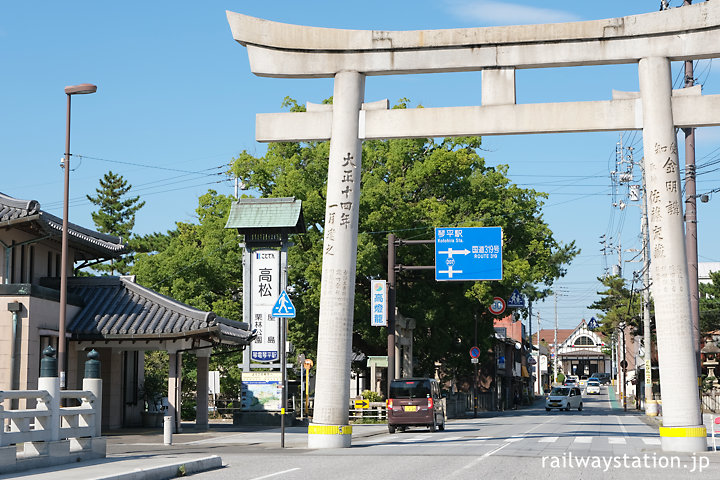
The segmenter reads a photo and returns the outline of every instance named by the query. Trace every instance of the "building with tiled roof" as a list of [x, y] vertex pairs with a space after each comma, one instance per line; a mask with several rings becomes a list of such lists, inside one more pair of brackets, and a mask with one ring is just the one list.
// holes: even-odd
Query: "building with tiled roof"
[[[139, 425], [146, 405], [140, 394], [144, 380], [144, 350], [163, 350], [169, 353], [169, 414], [180, 410], [181, 358], [184, 352], [196, 355], [198, 368], [197, 423], [207, 425], [208, 361], [214, 345], [227, 344], [243, 347], [252, 341], [253, 335], [247, 324], [193, 308], [135, 283], [134, 277], [69, 277], [68, 285], [66, 339], [67, 343], [67, 389], [80, 388], [86, 350], [97, 349], [102, 363], [103, 395], [103, 429]], [[0, 246], [4, 247], [0, 260], [0, 390], [37, 389], [41, 351], [49, 345], [57, 349], [58, 342], [60, 265], [62, 220], [43, 211], [36, 200], [19, 200], [0, 193]], [[126, 248], [121, 239], [69, 223], [68, 250], [68, 271], [122, 256]]]

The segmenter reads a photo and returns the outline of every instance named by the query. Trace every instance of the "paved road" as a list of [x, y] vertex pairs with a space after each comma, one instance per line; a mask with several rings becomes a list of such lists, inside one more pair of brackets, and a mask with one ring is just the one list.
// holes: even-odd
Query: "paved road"
[[389, 434], [386, 429], [375, 426], [373, 432], [360, 438], [354, 438], [352, 448], [331, 450], [307, 450], [303, 444], [304, 435], [300, 434], [291, 441], [292, 448], [281, 450], [272, 444], [248, 442], [249, 438], [241, 434], [195, 442], [195, 446], [214, 446], [214, 451], [221, 454], [227, 466], [221, 470], [193, 475], [198, 479], [316, 479], [320, 478], [401, 480], [434, 478], [453, 479], [495, 478], [551, 479], [570, 478], [650, 478], [654, 479], [701, 478], [720, 478], [720, 452], [701, 455], [669, 455], [661, 451], [657, 428], [645, 423], [641, 416], [611, 408], [605, 387], [598, 397], [584, 397], [583, 412], [546, 412], [542, 404], [511, 412], [484, 414], [479, 418], [450, 420], [444, 432], [431, 433], [425, 429], [411, 429], [403, 433]]
[[631, 411], [626, 414], [608, 401], [607, 393], [603, 389], [603, 395], [584, 399], [584, 411], [546, 413], [542, 404], [516, 411], [482, 413], [476, 418], [449, 421], [445, 432], [431, 433], [424, 428], [391, 435], [385, 425], [354, 425], [352, 448], [331, 450], [307, 450], [307, 427], [287, 428], [284, 450], [280, 448], [280, 430], [216, 424], [208, 431], [199, 431], [187, 424], [184, 433], [174, 435], [172, 446], [163, 445], [163, 434], [156, 429], [112, 432], [108, 435], [108, 457], [104, 459], [5, 475], [0, 470], [0, 478], [44, 480], [50, 478], [61, 480], [128, 478], [161, 479], [173, 477], [181, 471], [206, 471], [221, 455], [225, 465], [223, 469], [193, 475], [197, 479], [354, 479], [409, 480], [435, 478], [443, 479], [510, 478], [554, 480], [568, 478], [599, 479], [630, 478], [634, 479], [720, 478], [720, 452], [675, 456], [661, 451], [656, 423]]
[[431, 433], [425, 429], [411, 429], [404, 433], [390, 434], [382, 427], [354, 427], [367, 429], [369, 435], [354, 439], [352, 449], [307, 450], [303, 433], [291, 434], [286, 440], [286, 450], [278, 449], [278, 432], [265, 432], [270, 443], [262, 442], [257, 433], [250, 436], [241, 433], [197, 441], [192, 445], [220, 455], [228, 465], [224, 469], [191, 476], [198, 479], [365, 479], [402, 480], [435, 478], [452, 479], [499, 478], [547, 479], [570, 478], [651, 478], [655, 479], [700, 478], [720, 478], [720, 452], [698, 455], [671, 455], [661, 451], [657, 429], [645, 423], [640, 416], [611, 409], [605, 388], [599, 397], [584, 397], [584, 411], [546, 413], [543, 405], [475, 418], [449, 421], [445, 432]]

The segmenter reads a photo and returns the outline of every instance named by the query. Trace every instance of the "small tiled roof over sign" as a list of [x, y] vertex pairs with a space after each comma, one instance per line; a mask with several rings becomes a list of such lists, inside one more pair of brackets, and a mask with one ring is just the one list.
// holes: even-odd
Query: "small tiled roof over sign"
[[[4, 194], [0, 192], [0, 226], [17, 228], [37, 236], [46, 236], [51, 240], [60, 242], [62, 231], [62, 219], [48, 213], [40, 209], [40, 204], [34, 200], [19, 200]], [[125, 244], [117, 237], [100, 233], [68, 222], [68, 240], [71, 247], [75, 252], [74, 261], [117, 258], [125, 252]]]
[[[214, 313], [196, 309], [146, 288], [134, 282], [134, 277], [124, 277], [73, 277], [68, 280], [68, 291], [83, 300], [84, 304], [81, 311], [68, 323], [67, 329], [75, 340], [171, 340], [196, 338], [215, 343], [247, 345], [254, 338], [246, 323], [231, 320], [218, 316]], [[42, 279], [44, 286], [57, 288], [59, 283], [58, 279]]]
[[226, 228], [237, 228], [240, 233], [259, 231], [273, 231], [279, 233], [305, 233], [305, 226], [302, 211], [302, 202], [292, 197], [284, 197], [280, 198], [244, 198], [232, 203]]

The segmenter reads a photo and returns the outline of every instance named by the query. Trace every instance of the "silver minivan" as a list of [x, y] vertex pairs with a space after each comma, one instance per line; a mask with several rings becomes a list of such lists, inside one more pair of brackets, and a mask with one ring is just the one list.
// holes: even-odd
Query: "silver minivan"
[[546, 399], [546, 411], [556, 408], [560, 410], [568, 410], [576, 408], [581, 412], [583, 407], [581, 389], [575, 386], [554, 386]]

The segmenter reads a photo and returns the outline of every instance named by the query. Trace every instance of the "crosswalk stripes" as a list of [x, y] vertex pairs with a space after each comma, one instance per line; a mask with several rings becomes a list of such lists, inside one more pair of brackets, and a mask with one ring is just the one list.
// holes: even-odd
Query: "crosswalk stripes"
[[435, 444], [473, 444], [478, 445], [485, 444], [489, 441], [496, 441], [508, 443], [513, 443], [517, 442], [556, 443], [570, 442], [572, 444], [592, 444], [595, 440], [595, 445], [606, 443], [612, 445], [626, 445], [630, 443], [641, 441], [645, 446], [657, 446], [661, 445], [660, 439], [656, 437], [635, 437], [603, 436], [599, 437], [589, 436], [529, 436], [515, 436], [504, 438], [498, 438], [486, 436], [469, 437], [471, 436], [451, 436], [445, 437], [437, 435], [426, 435], [411, 437], [406, 437], [394, 435], [384, 437], [361, 440], [355, 443], [372, 444], [383, 444], [387, 446], [403, 446], [415, 443], [427, 446]]

